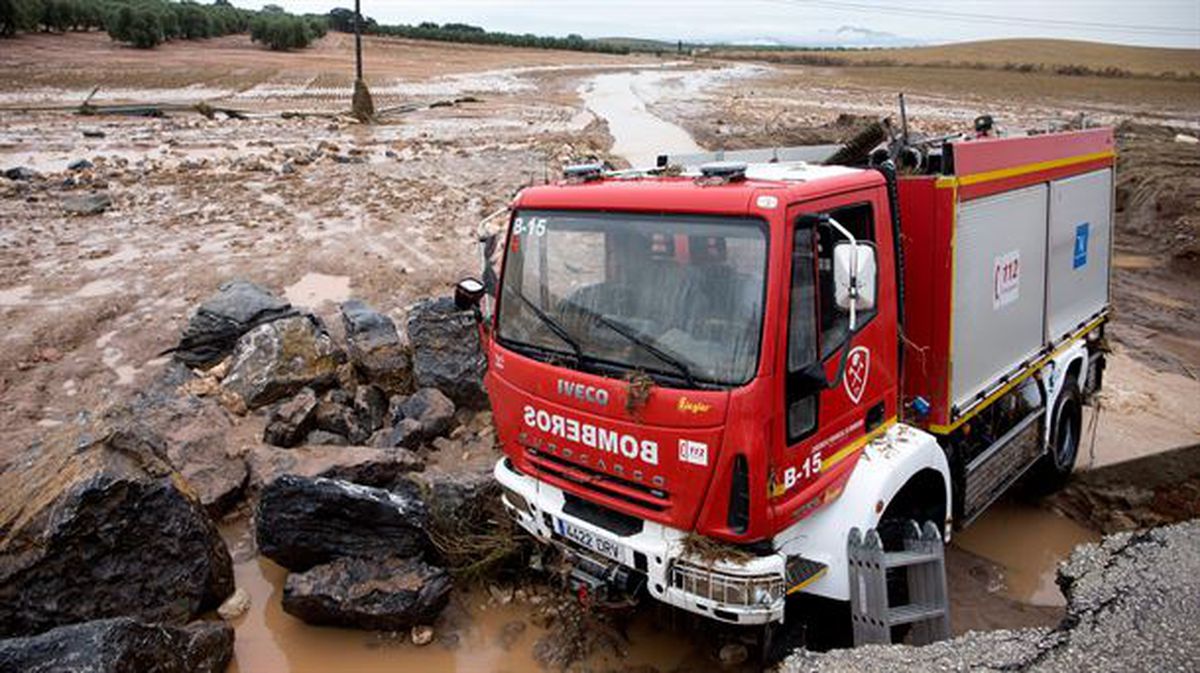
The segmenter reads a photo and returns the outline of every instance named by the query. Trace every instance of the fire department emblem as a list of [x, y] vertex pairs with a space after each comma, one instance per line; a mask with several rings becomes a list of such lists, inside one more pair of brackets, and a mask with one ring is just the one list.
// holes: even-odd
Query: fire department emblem
[[859, 346], [852, 349], [849, 354], [843, 381], [844, 388], [851, 401], [856, 404], [860, 401], [865, 391], [868, 379], [870, 367], [870, 352], [865, 346]]

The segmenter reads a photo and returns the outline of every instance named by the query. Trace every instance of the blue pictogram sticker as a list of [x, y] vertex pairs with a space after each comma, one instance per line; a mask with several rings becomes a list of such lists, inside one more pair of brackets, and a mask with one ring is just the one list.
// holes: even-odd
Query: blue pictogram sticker
[[1088, 243], [1090, 223], [1086, 222], [1077, 225], [1075, 233], [1073, 264], [1073, 269], [1079, 269], [1087, 264]]

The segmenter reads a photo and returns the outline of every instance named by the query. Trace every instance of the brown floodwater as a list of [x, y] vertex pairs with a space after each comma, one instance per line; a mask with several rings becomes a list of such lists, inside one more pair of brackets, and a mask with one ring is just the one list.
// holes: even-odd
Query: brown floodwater
[[1021, 603], [1037, 606], [1064, 606], [1065, 600], [1055, 581], [1058, 563], [1066, 559], [1077, 545], [1098, 540], [1100, 535], [1059, 514], [1032, 504], [1010, 499], [1003, 499], [993, 505], [972, 525], [954, 536], [952, 544], [999, 566], [1002, 575], [995, 588], [998, 593]]
[[[282, 611], [281, 596], [287, 570], [255, 554], [250, 531], [244, 521], [223, 528], [234, 556], [236, 583], [250, 594], [251, 608], [233, 622], [236, 630], [235, 659], [229, 673], [291, 673], [427, 671], [465, 673], [513, 673], [544, 670], [533, 655], [535, 643], [543, 637], [553, 638], [534, 616], [539, 607], [527, 598], [500, 604], [484, 589], [456, 590], [449, 606], [434, 624], [435, 640], [426, 646], [413, 645], [408, 632], [376, 632], [308, 625]], [[954, 545], [993, 568], [985, 590], [952, 571], [950, 591], [956, 631], [1055, 623], [1062, 610], [1049, 610], [1065, 602], [1054, 581], [1057, 565], [1076, 545], [1098, 539], [1098, 535], [1055, 513], [1032, 504], [1006, 499], [995, 504], [971, 527], [955, 536]], [[640, 666], [662, 671], [702, 671], [719, 669], [713, 645], [694, 638], [646, 605], [629, 623], [619, 649], [603, 648], [581, 664], [585, 670], [632, 670]], [[955, 563], [967, 563], [960, 553], [951, 555]]]
[[[548, 632], [534, 621], [537, 605], [517, 599], [499, 605], [484, 589], [455, 591], [450, 604], [434, 624], [435, 640], [426, 646], [413, 645], [408, 632], [376, 632], [308, 625], [282, 611], [281, 598], [287, 570], [263, 557], [254, 555], [249, 530], [243, 521], [222, 528], [234, 556], [236, 585], [247, 591], [252, 602], [248, 611], [233, 621], [236, 632], [234, 661], [228, 673], [327, 673], [333, 671], [364, 673], [407, 671], [461, 673], [514, 673], [545, 670], [533, 656], [534, 644]], [[581, 664], [589, 670], [633, 669], [649, 666], [656, 670], [707, 671], [719, 666], [682, 633], [661, 629], [653, 617], [653, 610], [643, 610], [629, 624], [619, 651], [603, 647]]]

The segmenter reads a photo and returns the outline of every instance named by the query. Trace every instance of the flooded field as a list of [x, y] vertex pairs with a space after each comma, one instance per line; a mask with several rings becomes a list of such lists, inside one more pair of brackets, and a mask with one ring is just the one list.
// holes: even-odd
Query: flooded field
[[[476, 223], [526, 185], [554, 177], [561, 164], [588, 155], [647, 166], [661, 153], [683, 153], [753, 144], [792, 144], [799, 136], [780, 131], [829, 124], [842, 112], [877, 115], [892, 109], [891, 89], [833, 81], [809, 69], [532, 53], [501, 57], [483, 48], [458, 61], [439, 59], [440, 45], [414, 58], [388, 51], [396, 71], [379, 82], [380, 101], [395, 103], [468, 95], [478, 100], [420, 110], [366, 128], [335, 115], [348, 91], [346, 79], [321, 75], [336, 36], [314, 53], [303, 75], [276, 77], [275, 53], [261, 69], [248, 60], [261, 54], [232, 39], [213, 40], [212, 48], [233, 63], [201, 87], [192, 81], [204, 58], [170, 46], [164, 51], [186, 68], [166, 71], [159, 87], [134, 81], [150, 70], [107, 73], [104, 100], [147, 99], [185, 102], [218, 96], [262, 114], [244, 121], [206, 120], [187, 113], [157, 120], [84, 118], [57, 112], [0, 111], [0, 168], [23, 166], [48, 176], [35, 189], [5, 180], [0, 188], [0, 301], [0, 420], [9, 430], [0, 442], [0, 460], [49, 429], [141, 389], [160, 373], [190, 310], [223, 280], [248, 277], [338, 325], [336, 303], [359, 296], [387, 315], [399, 315], [414, 299], [445, 294], [458, 278], [479, 273]], [[245, 519], [223, 530], [235, 560], [235, 583], [250, 595], [250, 609], [236, 620], [235, 673], [350, 671], [526, 671], [542, 669], [538, 646], [556, 639], [555, 624], [539, 617], [546, 602], [564, 598], [542, 574], [530, 573], [524, 586], [460, 588], [435, 624], [433, 642], [416, 646], [408, 632], [372, 632], [309, 626], [281, 610], [285, 569], [257, 555]], [[1164, 251], [1129, 248], [1114, 261], [1119, 274], [1147, 274], [1133, 290], [1119, 278], [1117, 298], [1141, 297], [1146, 305], [1118, 314], [1119, 331], [1098, 419], [1085, 421], [1079, 468], [1111, 464], [1200, 440], [1200, 386], [1195, 373], [1195, 285], [1160, 283]], [[1035, 503], [1004, 499], [954, 539], [948, 555], [953, 631], [1055, 624], [1062, 618], [1063, 599], [1054, 582], [1056, 567], [1077, 544], [1097, 540], [1097, 534]], [[594, 671], [708, 671], [718, 667], [718, 644], [671, 615], [647, 607], [576, 668]], [[66, 104], [91, 87], [78, 72], [62, 79], [41, 70], [36, 77], [0, 96], [2, 105]], [[942, 92], [924, 97], [909, 110], [929, 132], [961, 127], [982, 105]], [[1020, 100], [984, 101], [1013, 125], [1066, 114], [1067, 103], [1022, 107]], [[67, 197], [103, 191], [112, 195], [112, 206], [94, 215], [72, 216], [63, 209]], [[244, 424], [231, 451], [250, 452], [262, 434], [255, 417]], [[1086, 107], [1110, 120], [1144, 112], [1111, 102]], [[324, 115], [283, 120], [274, 113], [303, 105]], [[21, 54], [0, 56], [0, 63], [28, 65], [29, 38], [21, 38]], [[1124, 316], [1163, 320], [1136, 334]], [[1166, 343], [1170, 357], [1161, 368], [1145, 355]], [[109, 46], [84, 36], [95, 53], [112, 55]], [[430, 459], [453, 465], [459, 455]], [[91, 166], [69, 171], [82, 158]]]

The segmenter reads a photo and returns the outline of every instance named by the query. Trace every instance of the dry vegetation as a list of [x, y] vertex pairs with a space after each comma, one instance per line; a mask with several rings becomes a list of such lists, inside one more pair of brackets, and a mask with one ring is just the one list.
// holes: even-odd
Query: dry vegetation
[[859, 50], [717, 50], [712, 55], [724, 58], [752, 59], [778, 63], [836, 67], [847, 66], [870, 67], [912, 66], [1022, 72], [1046, 72], [1072, 76], [1147, 77], [1169, 79], [1200, 79], [1200, 50], [1150, 48], [1053, 39], [1003, 39], [924, 47]]

